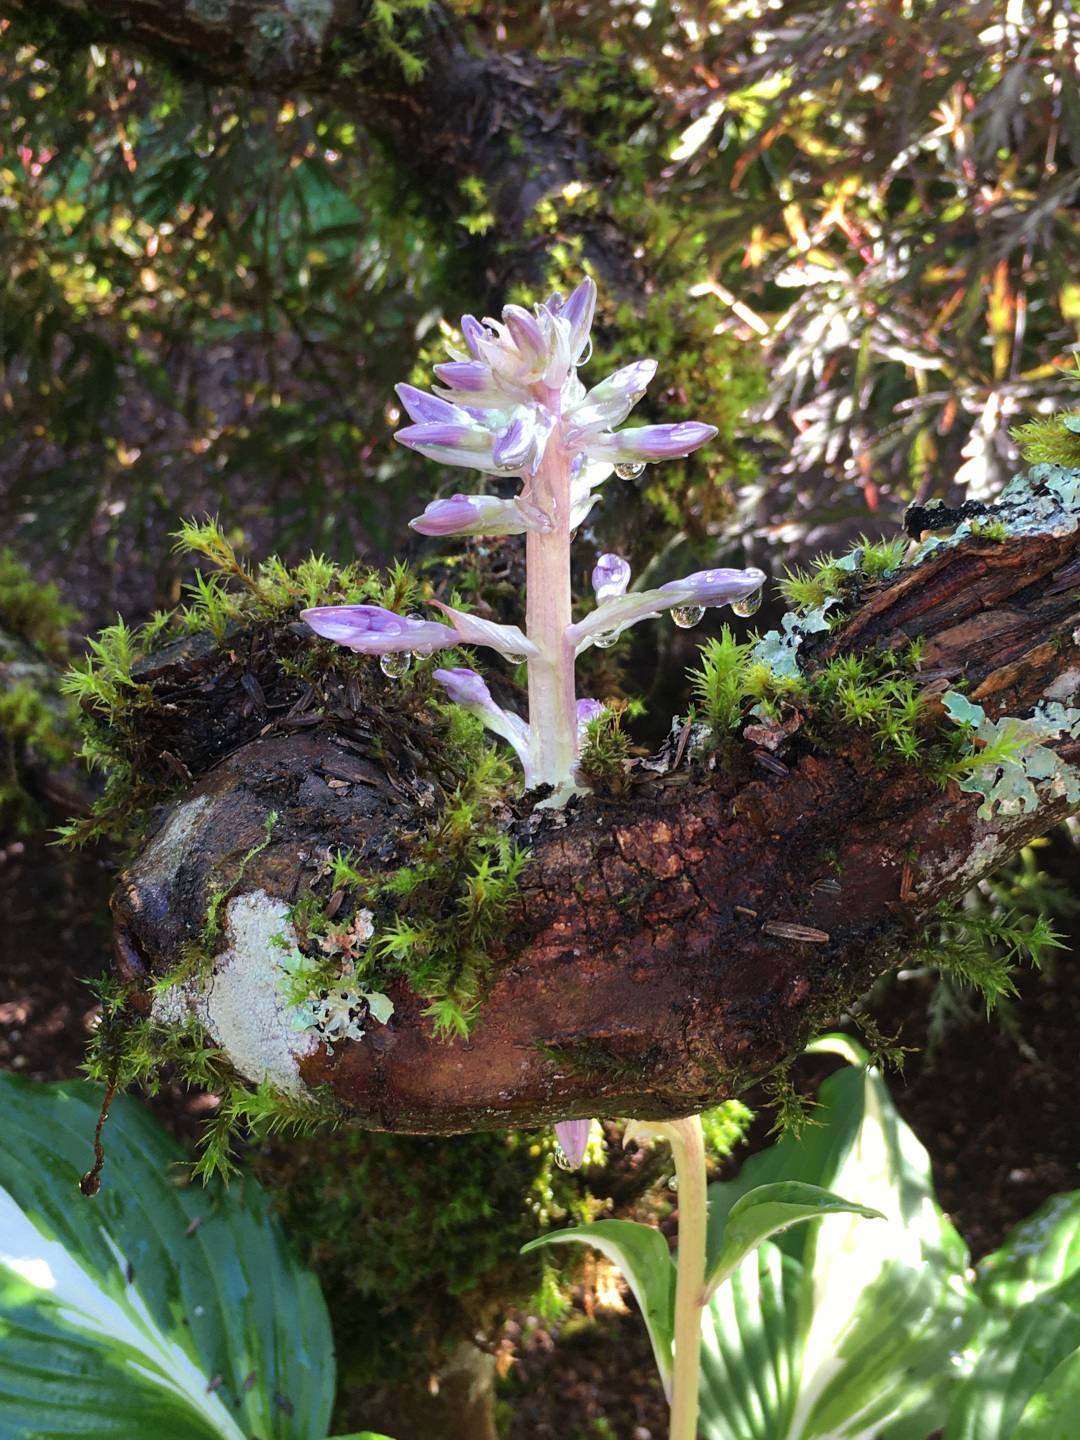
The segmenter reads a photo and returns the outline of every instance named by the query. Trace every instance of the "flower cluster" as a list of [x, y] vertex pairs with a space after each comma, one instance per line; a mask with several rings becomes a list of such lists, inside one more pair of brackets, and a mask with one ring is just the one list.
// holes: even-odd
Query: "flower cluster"
[[450, 348], [450, 361], [434, 366], [439, 383], [430, 394], [404, 384], [396, 388], [412, 423], [397, 432], [398, 441], [440, 462], [522, 480], [516, 498], [458, 494], [434, 501], [411, 524], [421, 534], [436, 536], [526, 534], [527, 608], [525, 628], [497, 624], [433, 601], [449, 624], [365, 605], [324, 607], [303, 612], [314, 631], [362, 653], [379, 654], [387, 674], [403, 675], [412, 654], [426, 654], [461, 643], [490, 647], [513, 663], [528, 663], [530, 722], [497, 707], [480, 675], [462, 668], [435, 671], [451, 699], [476, 714], [514, 748], [523, 763], [527, 786], [550, 785], [555, 803], [564, 802], [579, 783], [574, 772], [584, 727], [601, 712], [597, 702], [575, 697], [575, 657], [590, 646], [609, 647], [630, 624], [670, 611], [677, 625], [693, 626], [708, 607], [731, 604], [743, 614], [751, 614], [765, 577], [760, 570], [706, 569], [648, 591], [631, 591], [629, 565], [617, 555], [601, 555], [592, 576], [597, 605], [582, 621], [571, 622], [570, 547], [573, 534], [597, 501], [596, 489], [613, 474], [632, 479], [649, 463], [688, 455], [714, 436], [716, 428], [695, 421], [617, 429], [644, 393], [657, 368], [653, 360], [634, 361], [587, 391], [576, 371], [587, 357], [597, 288], [586, 278], [566, 300], [556, 292], [532, 311], [513, 304], [504, 308], [502, 321], [462, 318], [465, 352]]

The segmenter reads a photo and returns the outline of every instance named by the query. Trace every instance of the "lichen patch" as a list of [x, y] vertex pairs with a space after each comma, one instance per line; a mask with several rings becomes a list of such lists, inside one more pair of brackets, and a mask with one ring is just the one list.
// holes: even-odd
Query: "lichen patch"
[[294, 1028], [292, 1011], [277, 989], [282, 941], [294, 946], [296, 939], [286, 903], [259, 890], [233, 897], [226, 908], [225, 929], [231, 945], [216, 959], [212, 979], [195, 1001], [196, 1014], [212, 1039], [224, 1049], [239, 1072], [255, 1084], [268, 1079], [277, 1090], [297, 1096], [305, 1094], [297, 1061], [319, 1047], [316, 1034]]

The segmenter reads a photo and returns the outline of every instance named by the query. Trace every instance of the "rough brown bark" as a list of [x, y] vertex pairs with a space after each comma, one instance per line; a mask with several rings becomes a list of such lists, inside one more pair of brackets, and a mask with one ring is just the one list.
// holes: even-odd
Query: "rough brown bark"
[[[787, 774], [757, 769], [749, 746], [742, 780], [726, 778], [685, 762], [625, 799], [590, 798], [563, 813], [537, 812], [523, 827], [532, 850], [511, 935], [499, 956], [499, 975], [469, 1042], [437, 1043], [419, 1001], [402, 983], [390, 991], [397, 1010], [390, 1024], [303, 1061], [305, 1082], [326, 1085], [349, 1114], [371, 1127], [437, 1133], [592, 1114], [666, 1117], [703, 1109], [795, 1051], [824, 1018], [836, 1015], [899, 958], [930, 911], [1076, 808], [1046, 796], [1032, 813], [978, 819], [980, 797], [940, 787], [908, 765], [878, 766], [871, 742], [856, 731], [842, 753], [816, 754], [795, 742]], [[162, 840], [152, 843], [124, 877], [116, 899], [118, 952], [127, 974], [162, 968], [203, 925], [207, 893], [258, 840], [270, 809], [281, 816], [270, 846], [251, 862], [240, 884], [293, 902], [310, 879], [311, 856], [341, 844], [372, 855], [417, 814], [406, 784], [363, 757], [332, 723], [301, 736], [267, 734], [225, 760], [190, 792], [204, 799], [196, 841], [181, 857]], [[964, 679], [989, 717], [1027, 715], [1040, 698], [1069, 699], [1080, 687], [1080, 535], [1024, 534], [1003, 542], [973, 538], [865, 595], [839, 633], [825, 637], [811, 665], [830, 655], [926, 638], [923, 676], [930, 696]], [[1080, 758], [1080, 743], [1066, 740], [1053, 746], [1069, 764]], [[333, 792], [322, 777], [357, 777], [348, 794]], [[806, 926], [806, 940], [777, 933], [776, 926]]]
[[[189, 0], [100, 0], [89, 8], [83, 0], [8, 0], [11, 12], [51, 20], [70, 44], [111, 44], [159, 56], [188, 77], [278, 93], [294, 91], [326, 95], [359, 120], [409, 178], [429, 215], [453, 227], [473, 204], [462, 190], [462, 181], [480, 181], [496, 223], [483, 234], [458, 233], [465, 271], [458, 284], [496, 310], [513, 284], [543, 285], [546, 244], [525, 234], [538, 201], [576, 178], [590, 176], [602, 186], [614, 177], [587, 133], [582, 117], [564, 103], [559, 90], [578, 62], [542, 62], [530, 55], [496, 53], [463, 34], [460, 23], [434, 0], [425, 10], [405, 12], [395, 31], [404, 46], [425, 66], [421, 79], [406, 81], [400, 61], [380, 40], [368, 0]], [[637, 297], [640, 287], [630, 245], [602, 213], [579, 222], [586, 256], [619, 298]]]

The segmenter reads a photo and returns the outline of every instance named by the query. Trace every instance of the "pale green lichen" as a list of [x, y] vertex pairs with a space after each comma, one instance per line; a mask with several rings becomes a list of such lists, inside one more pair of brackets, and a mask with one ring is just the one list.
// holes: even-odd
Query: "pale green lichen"
[[771, 630], [759, 640], [751, 653], [751, 661], [766, 664], [774, 674], [787, 677], [796, 677], [801, 673], [796, 654], [806, 635], [829, 630], [830, 624], [826, 611], [838, 601], [836, 596], [830, 596], [821, 604], [801, 616], [793, 612], [784, 615], [782, 621], [783, 631]]
[[952, 690], [942, 696], [942, 704], [951, 719], [970, 728], [971, 747], [968, 753], [973, 763], [968, 773], [957, 778], [961, 789], [984, 796], [978, 812], [980, 819], [991, 820], [996, 807], [1001, 815], [1032, 813], [1042, 804], [1063, 797], [1073, 806], [1080, 802], [1080, 770], [1064, 761], [1042, 742], [1068, 734], [1072, 739], [1080, 735], [1080, 710], [1068, 708], [1058, 702], [1037, 705], [1030, 719], [1003, 717], [991, 722], [982, 707]]

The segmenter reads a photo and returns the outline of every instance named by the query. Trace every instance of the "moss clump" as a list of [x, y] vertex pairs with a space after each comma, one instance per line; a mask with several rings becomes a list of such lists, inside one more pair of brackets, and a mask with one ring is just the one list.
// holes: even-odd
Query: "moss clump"
[[[133, 633], [121, 623], [101, 633], [88, 660], [69, 673], [65, 687], [80, 700], [86, 759], [106, 771], [105, 792], [92, 817], [67, 828], [71, 842], [107, 831], [137, 841], [151, 806], [167, 801], [225, 755], [277, 726], [321, 727], [363, 740], [363, 754], [414, 780], [426, 801], [396, 839], [395, 868], [358, 870], [351, 855], [337, 853], [301, 896], [290, 915], [300, 943], [281, 976], [292, 1004], [308, 1004], [330, 985], [354, 987], [366, 1001], [398, 974], [424, 999], [438, 1036], [467, 1035], [493, 973], [492, 953], [510, 926], [517, 881], [526, 858], [504, 832], [509, 813], [501, 801], [513, 778], [477, 720], [444, 699], [430, 672], [439, 665], [472, 661], [456, 649], [419, 662], [401, 681], [389, 681], [375, 660], [321, 640], [298, 622], [301, 608], [325, 603], [375, 603], [406, 614], [421, 602], [424, 590], [405, 568], [397, 565], [387, 581], [360, 565], [339, 567], [315, 556], [290, 571], [274, 558], [253, 570], [244, 564], [217, 524], [184, 526], [180, 548], [204, 556], [214, 569], [197, 576], [187, 606]], [[227, 1169], [236, 1132], [278, 1123], [308, 1124], [319, 1111], [245, 1084], [195, 1026], [159, 1022], [150, 1015], [153, 1001], [210, 969], [218, 943], [219, 910], [249, 863], [272, 840], [272, 816], [264, 838], [208, 896], [200, 935], [171, 962], [168, 973], [144, 978], [141, 994], [106, 989], [103, 1020], [89, 1062], [91, 1075], [122, 1086], [148, 1081], [167, 1062], [182, 1080], [220, 1095], [199, 1169]], [[371, 943], [354, 947], [341, 938], [362, 920]]]
[[56, 665], [64, 665], [70, 660], [66, 634], [79, 620], [78, 612], [61, 601], [58, 587], [52, 582], [43, 583], [35, 579], [8, 549], [0, 550], [0, 626], [24, 638], [48, 661]]
[[90, 643], [90, 656], [67, 673], [63, 686], [81, 708], [84, 759], [106, 775], [104, 792], [90, 816], [66, 828], [65, 839], [77, 845], [103, 833], [129, 841], [137, 839], [152, 808], [170, 799], [226, 754], [264, 731], [270, 714], [281, 714], [280, 726], [332, 723], [335, 713], [363, 713], [374, 742], [391, 755], [406, 750], [444, 788], [452, 789], [476, 756], [475, 735], [452, 722], [430, 673], [441, 663], [463, 663], [452, 650], [418, 662], [401, 682], [386, 680], [376, 661], [315, 637], [299, 620], [301, 609], [324, 604], [369, 603], [407, 614], [424, 599], [423, 587], [400, 565], [385, 580], [359, 562], [341, 567], [314, 555], [290, 570], [275, 556], [253, 569], [244, 564], [218, 524], [184, 525], [176, 548], [205, 558], [213, 569], [196, 575], [188, 604], [174, 612], [161, 612], [136, 632], [120, 621]]
[[1080, 410], [1060, 413], [1048, 418], [1031, 421], [1010, 430], [1010, 437], [1018, 447], [1024, 459], [1031, 464], [1060, 464], [1072, 469], [1080, 468]]
[[594, 788], [616, 795], [622, 795], [628, 788], [625, 762], [630, 758], [632, 740], [622, 727], [623, 718], [634, 718], [643, 712], [641, 701], [609, 700], [605, 705], [603, 714], [588, 722], [579, 760], [579, 773]]

